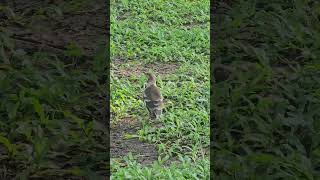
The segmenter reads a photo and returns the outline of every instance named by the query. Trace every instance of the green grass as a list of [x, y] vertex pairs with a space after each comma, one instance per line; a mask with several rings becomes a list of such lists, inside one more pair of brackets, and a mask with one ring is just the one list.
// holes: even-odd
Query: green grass
[[111, 56], [115, 59], [134, 60], [144, 62], [153, 62], [158, 61], [163, 62], [174, 61], [172, 62], [199, 61], [204, 61], [208, 62], [209, 48], [209, 1], [198, 1], [194, 2], [181, 0], [177, 1], [164, 1], [159, 0], [155, 1], [111, 1], [111, 32], [115, 32], [111, 39]]
[[[157, 149], [160, 160], [149, 166], [137, 163], [135, 157], [123, 157], [124, 163], [120, 166], [118, 161], [112, 160], [112, 179], [209, 179], [209, 156], [203, 154], [209, 146], [209, 46], [209, 1], [163, 1], [159, 0], [153, 1], [127, 1], [111, 1], [111, 58], [113, 62], [120, 61], [117, 65], [111, 68], [112, 75], [111, 82], [111, 106], [113, 115], [112, 122], [117, 124], [123, 118], [129, 116], [142, 122], [142, 127], [137, 133], [139, 139], [155, 145]], [[155, 129], [153, 123], [149, 122], [147, 111], [142, 100], [143, 84], [147, 78], [140, 72], [134, 73], [128, 77], [116, 75], [115, 71], [121, 70], [130, 72], [128, 66], [140, 68], [149, 64], [155, 64], [153, 71], [158, 73], [157, 82], [165, 99], [166, 111], [160, 119], [161, 127]], [[178, 67], [170, 72], [162, 71], [162, 67], [169, 64], [174, 64]], [[180, 157], [177, 163], [164, 167], [165, 160]]]
[[227, 81], [216, 83], [213, 90], [213, 113], [218, 125], [212, 130], [217, 134], [212, 144], [212, 176], [217, 179], [227, 178], [232, 179], [297, 179], [319, 179], [320, 158], [319, 154], [320, 144], [319, 87], [319, 57], [320, 53], [319, 46], [319, 3], [308, 1], [295, 0], [291, 1], [273, 1], [267, 2], [259, 0], [255, 1], [236, 1], [232, 3], [230, 8], [223, 13], [219, 13], [219, 7], [216, 16], [216, 29], [217, 37], [214, 49], [215, 59], [235, 69]]
[[208, 174], [209, 176], [209, 168], [203, 168], [209, 166], [209, 158], [199, 160], [195, 165], [190, 158], [186, 157], [180, 157], [180, 164], [174, 163], [168, 167], [163, 167], [161, 159], [160, 159], [151, 166], [149, 167], [143, 166], [135, 161], [135, 158], [130, 154], [123, 158], [126, 165], [131, 168], [122, 168], [123, 163], [114, 162], [112, 168], [118, 172], [111, 177], [114, 179], [121, 179], [125, 178], [130, 179], [175, 179], [179, 180], [186, 179], [209, 179]]
[[[28, 177], [32, 175], [41, 177], [43, 172], [53, 176], [73, 174], [71, 170], [74, 168], [79, 168], [79, 172], [87, 168], [91, 169], [98, 165], [106, 170], [108, 158], [107, 155], [103, 155], [101, 150], [95, 151], [95, 155], [91, 156], [87, 151], [103, 146], [107, 143], [96, 137], [99, 133], [101, 137], [101, 116], [103, 105], [103, 98], [106, 92], [104, 84], [97, 83], [102, 76], [103, 71], [92, 71], [92, 66], [90, 64], [91, 70], [82, 70], [75, 68], [70, 68], [56, 57], [41, 53], [36, 53], [38, 54], [18, 56], [11, 60], [11, 64], [1, 64], [1, 73], [0, 92], [1, 96], [0, 113], [1, 120], [0, 125], [0, 135], [1, 143], [6, 147], [6, 153], [1, 156], [3, 162], [8, 161], [11, 163], [4, 165], [11, 169], [8, 174], [20, 172], [16, 175]], [[72, 158], [73, 167], [65, 169], [60, 169], [66, 160]], [[91, 160], [85, 166], [83, 155], [85, 154]], [[97, 164], [104, 160], [105, 163], [104, 168]], [[13, 63], [14, 59], [21, 63]], [[76, 149], [78, 153], [71, 153]], [[13, 170], [12, 165], [17, 165]]]

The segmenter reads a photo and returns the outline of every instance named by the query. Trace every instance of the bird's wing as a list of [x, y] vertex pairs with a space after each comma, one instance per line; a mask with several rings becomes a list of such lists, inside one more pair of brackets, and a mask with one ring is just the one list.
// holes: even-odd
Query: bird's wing
[[157, 86], [152, 85], [148, 87], [147, 88], [145, 91], [146, 95], [150, 100], [155, 101], [161, 100], [163, 99], [161, 95], [160, 90]]
[[163, 101], [145, 101], [146, 106], [152, 110], [158, 109], [157, 110], [163, 109], [164, 106]]
[[152, 111], [156, 110], [160, 110], [164, 107], [163, 102], [163, 96], [162, 96], [158, 87], [154, 85], [149, 85], [144, 91], [143, 95], [145, 104], [149, 110], [150, 109]]
[[149, 97], [147, 95], [145, 91], [143, 93], [143, 100], [146, 102], [150, 102], [151, 101]]
[[159, 106], [163, 103], [162, 99], [157, 100], [153, 101], [153, 103], [155, 106]]

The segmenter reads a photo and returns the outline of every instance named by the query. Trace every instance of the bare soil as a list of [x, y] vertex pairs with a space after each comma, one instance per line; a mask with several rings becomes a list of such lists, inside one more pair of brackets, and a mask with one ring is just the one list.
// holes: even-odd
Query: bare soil
[[[116, 60], [111, 63], [115, 66], [110, 70], [118, 77], [122, 77], [126, 78], [134, 76], [138, 76], [144, 75], [142, 74], [151, 70], [157, 74], [155, 75], [162, 75], [173, 74], [178, 69], [179, 65], [175, 63], [167, 63], [163, 64], [155, 63], [144, 65], [143, 64], [130, 61], [127, 62]], [[125, 64], [125, 66], [122, 65]]]
[[98, 42], [105, 42], [108, 34], [107, 29], [107, 6], [104, 0], [97, 0], [93, 1], [92, 5], [82, 9], [79, 7], [77, 11], [71, 12], [63, 12], [59, 15], [54, 13], [50, 14], [46, 11], [41, 15], [36, 15], [40, 9], [57, 8], [55, 9], [63, 8], [65, 2], [56, 0], [48, 1], [30, 0], [26, 1], [22, 0], [14, 0], [7, 3], [11, 9], [12, 13], [1, 14], [0, 25], [6, 28], [10, 32], [11, 36], [15, 41], [16, 47], [29, 51], [36, 51], [40, 50], [57, 54], [63, 54], [66, 49], [67, 45], [73, 42], [80, 46], [84, 51], [84, 56], [91, 56], [97, 46]]
[[153, 163], [157, 158], [157, 152], [155, 147], [151, 144], [146, 143], [141, 141], [137, 138], [132, 138], [128, 139], [124, 138], [125, 133], [126, 134], [136, 134], [136, 133], [140, 128], [141, 124], [134, 119], [127, 117], [129, 118], [124, 118], [115, 125], [111, 125], [111, 134], [110, 138], [111, 144], [111, 158], [121, 158], [125, 156], [130, 152], [134, 155], [136, 155], [140, 157], [136, 160], [140, 163], [145, 165], [149, 165]]

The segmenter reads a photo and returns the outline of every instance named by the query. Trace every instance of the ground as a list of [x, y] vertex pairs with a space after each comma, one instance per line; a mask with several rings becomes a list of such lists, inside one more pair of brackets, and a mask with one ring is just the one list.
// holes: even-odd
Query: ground
[[126, 139], [124, 134], [134, 134], [138, 131], [137, 130], [141, 128], [141, 126], [138, 122], [134, 122], [134, 119], [128, 118], [124, 118], [116, 125], [111, 126], [111, 157], [116, 158], [121, 158], [131, 153], [139, 156], [138, 162], [142, 164], [149, 165], [153, 163], [153, 161], [157, 160], [157, 152], [155, 146], [151, 144], [142, 142], [135, 138]]
[[[68, 4], [63, 2], [49, 3], [45, 1], [27, 1], [14, 0], [15, 4], [12, 4], [13, 9], [13, 17], [8, 17], [15, 20], [11, 21], [1, 22], [11, 34], [10, 37], [16, 40], [17, 47], [30, 51], [34, 51], [40, 49], [40, 48], [50, 52], [63, 54], [67, 47], [71, 43], [75, 43], [82, 48], [87, 56], [93, 55], [94, 48], [97, 46], [97, 42], [101, 41], [101, 37], [106, 37], [107, 33], [106, 29], [107, 22], [106, 13], [107, 11], [103, 1], [96, 1], [96, 4], [90, 3], [83, 1], [83, 4], [74, 2]], [[21, 17], [23, 13], [25, 17]], [[63, 14], [58, 13], [61, 11]]]

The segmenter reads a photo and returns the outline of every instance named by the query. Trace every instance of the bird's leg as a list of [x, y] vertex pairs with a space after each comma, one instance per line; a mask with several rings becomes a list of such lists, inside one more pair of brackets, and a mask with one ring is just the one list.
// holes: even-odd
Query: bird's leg
[[152, 110], [150, 116], [151, 114], [151, 119], [156, 119], [157, 117], [157, 115], [156, 110]]
[[160, 109], [156, 109], [155, 112], [156, 117], [157, 119], [161, 116], [162, 112], [162, 109], [158, 110]]
[[151, 109], [147, 107], [147, 109], [149, 113], [149, 116], [152, 120], [153, 114], [153, 113]]

